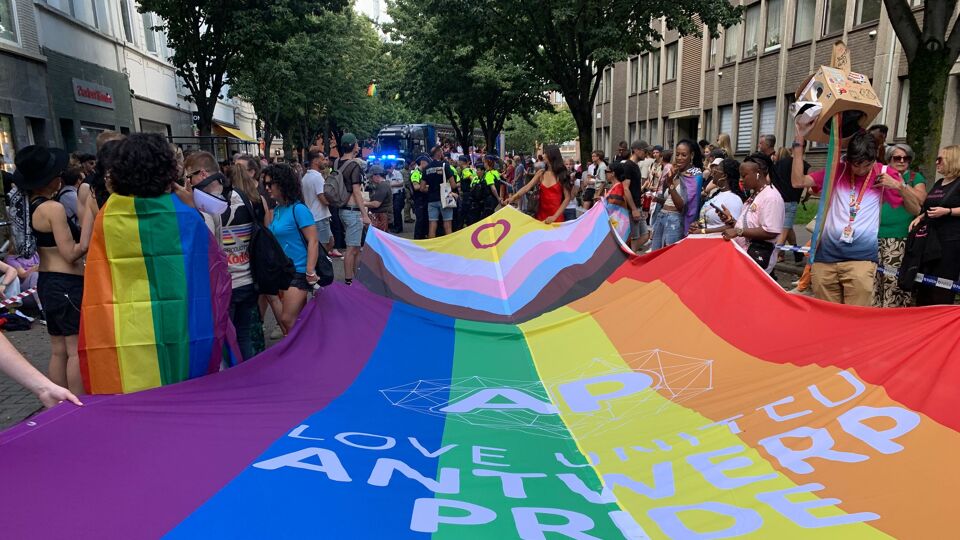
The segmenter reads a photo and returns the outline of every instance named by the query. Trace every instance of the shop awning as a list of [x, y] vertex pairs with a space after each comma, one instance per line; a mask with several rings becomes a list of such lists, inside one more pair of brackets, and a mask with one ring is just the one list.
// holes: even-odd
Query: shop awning
[[220, 123], [215, 121], [214, 124], [219, 128], [226, 132], [227, 135], [234, 137], [247, 142], [259, 142], [254, 138], [240, 130]]

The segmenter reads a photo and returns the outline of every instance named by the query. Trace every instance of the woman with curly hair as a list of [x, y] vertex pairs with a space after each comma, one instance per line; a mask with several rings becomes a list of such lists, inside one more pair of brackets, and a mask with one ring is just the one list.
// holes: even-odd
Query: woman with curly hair
[[301, 184], [293, 168], [285, 164], [273, 164], [263, 170], [262, 175], [264, 184], [270, 195], [277, 203], [269, 227], [284, 251], [294, 264], [296, 273], [289, 287], [281, 293], [282, 311], [279, 323], [285, 335], [292, 329], [307, 299], [307, 294], [319, 280], [315, 269], [319, 253], [318, 239], [313, 215], [303, 201]]
[[174, 383], [218, 371], [224, 358], [231, 365], [239, 362], [240, 355], [229, 316], [231, 281], [225, 256], [193, 203], [192, 194], [178, 184], [178, 162], [168, 142], [158, 134], [136, 133], [119, 142], [107, 169], [106, 184], [111, 194], [98, 213], [90, 243], [80, 326], [80, 355], [85, 387], [91, 393], [126, 393]]
[[84, 287], [84, 256], [87, 252], [91, 236], [92, 213], [87, 213], [81, 227], [68, 219], [64, 206], [56, 200], [69, 159], [68, 154], [63, 149], [28, 146], [18, 151], [15, 161], [17, 168], [13, 178], [14, 182], [29, 198], [29, 220], [39, 256], [38, 295], [43, 308], [51, 341], [51, 356], [49, 371], [51, 380], [58, 385], [66, 387], [75, 394], [83, 393], [83, 387], [78, 349], [78, 336], [80, 328], [80, 309]]

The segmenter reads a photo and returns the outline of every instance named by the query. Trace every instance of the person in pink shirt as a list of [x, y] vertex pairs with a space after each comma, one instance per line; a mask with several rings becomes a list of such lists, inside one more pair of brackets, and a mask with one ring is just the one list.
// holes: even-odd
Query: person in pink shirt
[[776, 264], [775, 249], [775, 242], [782, 231], [784, 216], [784, 202], [782, 196], [771, 184], [769, 176], [773, 164], [769, 157], [761, 153], [756, 153], [744, 159], [740, 167], [741, 183], [745, 191], [752, 194], [742, 206], [740, 214], [734, 219], [726, 205], [722, 207], [727, 227], [723, 232], [724, 239], [736, 241], [759, 266], [770, 274]]

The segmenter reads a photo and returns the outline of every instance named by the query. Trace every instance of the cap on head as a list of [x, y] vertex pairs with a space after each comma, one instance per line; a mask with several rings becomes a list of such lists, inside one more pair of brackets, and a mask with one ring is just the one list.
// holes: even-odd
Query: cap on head
[[344, 145], [352, 146], [357, 143], [357, 139], [355, 135], [351, 133], [345, 133], [341, 139], [341, 144]]
[[369, 169], [368, 174], [372, 176], [375, 175], [384, 176], [385, 172], [384, 168], [380, 165], [374, 165]]

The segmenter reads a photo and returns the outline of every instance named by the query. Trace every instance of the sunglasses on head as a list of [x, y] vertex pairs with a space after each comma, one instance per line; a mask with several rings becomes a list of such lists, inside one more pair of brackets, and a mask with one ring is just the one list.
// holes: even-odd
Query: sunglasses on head
[[908, 163], [912, 161], [912, 158], [908, 156], [893, 156], [890, 161], [899, 162], [906, 162]]

